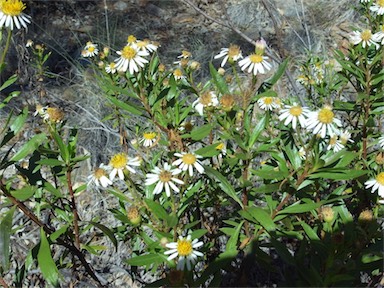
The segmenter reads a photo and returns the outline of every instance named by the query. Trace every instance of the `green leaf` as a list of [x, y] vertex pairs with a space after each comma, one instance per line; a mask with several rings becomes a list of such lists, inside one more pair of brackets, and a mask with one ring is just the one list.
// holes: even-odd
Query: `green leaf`
[[50, 246], [43, 228], [40, 229], [40, 234], [41, 240], [39, 249], [37, 257], [39, 267], [45, 280], [54, 286], [58, 286], [59, 282], [59, 272], [53, 259], [51, 255]]
[[195, 153], [201, 156], [206, 157], [212, 157], [217, 155], [220, 154], [220, 150], [216, 148], [220, 143], [214, 143], [216, 144], [212, 144], [199, 149], [195, 151]]
[[219, 187], [230, 197], [234, 200], [243, 208], [243, 204], [239, 197], [237, 195], [233, 187], [228, 181], [226, 177], [225, 177], [218, 171], [209, 166], [204, 165], [204, 168], [206, 173], [213, 181], [218, 182]]
[[307, 235], [310, 240], [320, 241], [320, 239], [316, 232], [306, 223], [304, 221], [300, 221], [301, 226], [303, 227], [304, 231]]
[[26, 186], [21, 188], [13, 191], [11, 193], [12, 196], [21, 201], [24, 201], [28, 199], [33, 196], [36, 190], [36, 187], [29, 185]]
[[17, 206], [13, 206], [4, 216], [1, 222], [0, 223], [0, 252], [1, 250], [0, 257], [0, 267], [2, 268], [3, 272], [5, 272], [9, 269], [10, 245], [10, 238], [12, 226], [13, 215], [15, 211], [16, 207]]
[[18, 78], [17, 75], [13, 75], [7, 79], [0, 87], [0, 91], [4, 90], [5, 89], [11, 85], [16, 82], [17, 78]]
[[117, 247], [118, 249], [117, 243], [118, 245], [117, 240], [113, 232], [109, 228], [102, 224], [91, 221], [89, 223], [94, 226], [101, 230], [104, 234], [105, 235], [109, 238], [115, 247], [115, 251], [117, 252]]
[[216, 69], [211, 62], [210, 64], [209, 62], [209, 68], [212, 79], [216, 87], [217, 87], [221, 94], [230, 94], [229, 89], [223, 77], [218, 73]]
[[244, 220], [237, 225], [237, 226], [234, 232], [230, 238], [229, 239], [226, 245], [226, 251], [230, 251], [237, 250], [237, 245], [239, 237], [242, 227], [244, 223]]
[[301, 164], [302, 162], [300, 156], [296, 147], [291, 148], [291, 147], [290, 143], [284, 147], [284, 151], [287, 155], [290, 162], [294, 169], [295, 170], [299, 169], [302, 165]]
[[213, 128], [211, 124], [208, 124], [195, 128], [191, 131], [190, 135], [193, 140], [198, 141], [208, 136], [212, 129]]
[[265, 114], [259, 121], [254, 128], [251, 135], [249, 139], [249, 147], [252, 147], [255, 143], [261, 133], [265, 128], [267, 120], [267, 114]]
[[140, 116], [142, 115], [142, 108], [138, 107], [135, 105], [129, 102], [127, 103], [120, 100], [115, 97], [111, 96], [107, 96], [108, 99], [116, 106], [126, 111], [135, 115]]
[[42, 159], [36, 162], [37, 163], [41, 165], [54, 166], [61, 166], [65, 164], [64, 162], [57, 159], [47, 158], [46, 159]]
[[42, 133], [40, 134], [38, 134], [31, 138], [28, 142], [23, 145], [20, 149], [11, 159], [11, 161], [19, 161], [23, 159], [29, 154], [30, 154], [36, 150], [42, 143], [46, 141], [47, 137], [46, 138], [46, 134]]
[[15, 135], [16, 134], [22, 129], [27, 119], [28, 115], [28, 109], [29, 108], [25, 107], [20, 115], [17, 116], [14, 120], [10, 126], [11, 131], [13, 131]]
[[145, 199], [144, 201], [148, 206], [150, 210], [149, 213], [153, 213], [158, 219], [167, 221], [168, 217], [168, 213], [166, 211], [163, 207], [163, 206], [158, 203], [154, 201], [149, 199]]
[[246, 207], [245, 210], [246, 211], [262, 226], [268, 231], [268, 232], [273, 231], [276, 229], [276, 226], [269, 213], [267, 213], [264, 209], [257, 207]]
[[163, 263], [167, 260], [167, 257], [164, 255], [160, 253], [156, 254], [147, 254], [138, 256], [128, 259], [125, 261], [128, 265], [135, 266], [149, 266], [153, 264], [158, 264], [156, 265]]
[[300, 201], [297, 202], [291, 205], [280, 211], [279, 211], [278, 215], [283, 214], [290, 214], [303, 213], [311, 211], [318, 208], [322, 205], [323, 205], [323, 202], [311, 203], [300, 204]]
[[62, 138], [58, 133], [54, 131], [52, 134], [55, 141], [59, 148], [60, 152], [60, 154], [64, 162], [67, 163], [69, 162], [70, 155], [68, 147], [67, 147]]
[[324, 169], [324, 171], [330, 171], [328, 172], [317, 172], [312, 174], [308, 176], [308, 178], [313, 179], [320, 178], [324, 179], [341, 180], [349, 180], [357, 178], [370, 172], [367, 170], [342, 170], [328, 169]]

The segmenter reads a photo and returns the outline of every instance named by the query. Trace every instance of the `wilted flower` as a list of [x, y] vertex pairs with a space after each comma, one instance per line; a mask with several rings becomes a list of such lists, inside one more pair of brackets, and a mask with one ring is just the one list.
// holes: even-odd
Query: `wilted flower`
[[100, 185], [105, 188], [106, 187], [109, 185], [112, 185], [112, 181], [107, 177], [107, 172], [102, 163], [99, 167], [100, 168], [96, 168], [93, 173], [89, 176], [88, 177], [89, 181], [88, 184], [92, 183], [92, 182], [96, 184], [97, 187], [101, 186]]

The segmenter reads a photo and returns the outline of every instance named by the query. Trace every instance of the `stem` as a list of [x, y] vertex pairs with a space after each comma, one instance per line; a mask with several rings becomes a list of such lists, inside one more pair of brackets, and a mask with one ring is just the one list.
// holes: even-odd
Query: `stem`
[[7, 52], [9, 48], [12, 35], [12, 30], [8, 29], [6, 30], [8, 31], [7, 38], [4, 50], [0, 60], [0, 70], [1, 72], [1, 67], [3, 66]]
[[66, 174], [67, 178], [67, 182], [70, 196], [71, 200], [71, 207], [74, 219], [73, 220], [74, 229], [75, 243], [76, 248], [80, 250], [80, 245], [79, 228], [78, 224], [79, 218], [77, 210], [75, 198], [73, 189], [72, 185], [71, 176], [71, 169], [68, 169]]
[[4, 287], [5, 288], [9, 288], [9, 287], [3, 278], [0, 276], [0, 286]]

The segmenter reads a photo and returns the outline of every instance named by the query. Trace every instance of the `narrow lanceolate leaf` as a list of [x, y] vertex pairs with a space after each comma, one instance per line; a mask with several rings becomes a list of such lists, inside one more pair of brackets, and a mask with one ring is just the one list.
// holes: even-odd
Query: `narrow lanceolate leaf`
[[15, 133], [13, 134], [17, 134], [22, 128], [27, 119], [28, 115], [28, 109], [26, 108], [25, 107], [20, 115], [19, 115], [15, 118], [10, 126], [11, 131]]
[[226, 246], [226, 251], [236, 250], [237, 249], [237, 245], [240, 233], [241, 230], [244, 222], [244, 220], [240, 222], [236, 228], [234, 233], [233, 234], [229, 239]]
[[102, 224], [90, 221], [89, 223], [101, 230], [104, 234], [105, 235], [109, 238], [115, 247], [116, 251], [117, 251], [118, 246], [117, 245], [117, 240], [113, 232], [109, 228]]
[[227, 178], [223, 176], [220, 172], [208, 166], [204, 166], [205, 171], [208, 176], [213, 180], [217, 182], [219, 186], [223, 191], [224, 192], [234, 200], [243, 208], [243, 204], [239, 197], [237, 195], [232, 185], [228, 182]]
[[210, 64], [209, 62], [209, 67], [213, 82], [220, 92], [222, 94], [229, 94], [229, 90], [227, 85], [224, 79], [221, 75], [219, 75], [216, 69], [211, 62]]
[[46, 139], [46, 135], [43, 133], [39, 134], [38, 134], [31, 138], [28, 142], [23, 145], [20, 149], [11, 159], [11, 161], [19, 161], [26, 157], [28, 155], [34, 152]]
[[249, 207], [245, 209], [256, 221], [260, 223], [260, 225], [264, 227], [267, 231], [272, 231], [276, 229], [276, 226], [269, 213], [267, 213], [264, 209], [257, 207]]
[[258, 138], [261, 133], [265, 128], [267, 120], [267, 114], [263, 116], [256, 125], [253, 130], [249, 140], [249, 147], [251, 147], [254, 145]]
[[107, 96], [110, 101], [115, 105], [120, 108], [135, 115], [139, 115], [138, 116], [142, 115], [142, 113], [141, 108], [137, 106], [132, 103], [128, 102], [124, 102], [112, 96]]
[[16, 206], [14, 206], [7, 212], [2, 220], [1, 219], [0, 226], [0, 264], [1, 270], [5, 272], [7, 271], [9, 267], [10, 241], [10, 236], [11, 232], [13, 215], [16, 208]]
[[160, 253], [156, 254], [148, 254], [142, 255], [128, 259], [127, 258], [126, 263], [132, 266], [148, 266], [154, 264], [160, 264], [166, 261], [167, 257], [164, 255]]
[[53, 259], [51, 255], [50, 246], [43, 228], [40, 229], [40, 234], [41, 240], [39, 249], [37, 257], [39, 267], [45, 280], [54, 286], [58, 286], [59, 278], [59, 272]]

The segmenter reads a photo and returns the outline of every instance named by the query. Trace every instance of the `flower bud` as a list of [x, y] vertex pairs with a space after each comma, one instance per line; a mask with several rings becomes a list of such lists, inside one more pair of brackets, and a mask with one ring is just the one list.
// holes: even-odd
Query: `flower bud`
[[329, 223], [333, 221], [334, 217], [334, 212], [332, 208], [328, 206], [321, 208], [321, 214], [324, 221]]
[[137, 207], [133, 206], [132, 206], [128, 208], [127, 212], [127, 216], [130, 222], [133, 226], [138, 226], [141, 222], [142, 218], [139, 211]]

